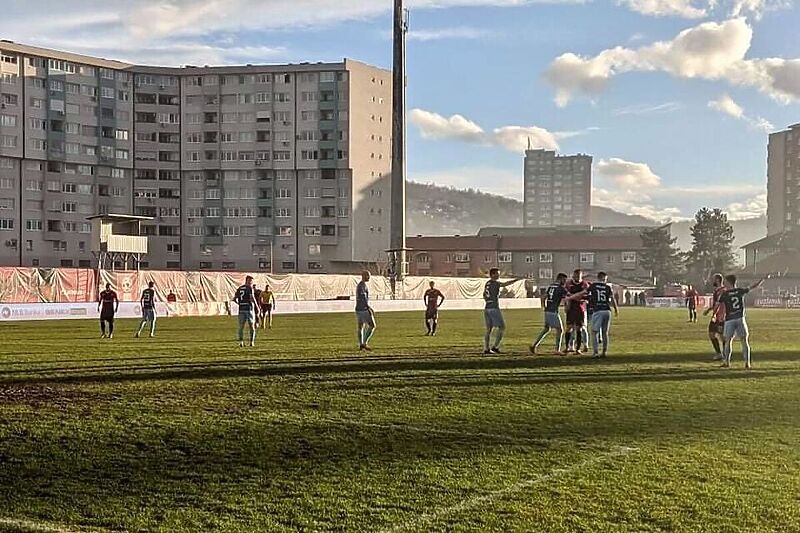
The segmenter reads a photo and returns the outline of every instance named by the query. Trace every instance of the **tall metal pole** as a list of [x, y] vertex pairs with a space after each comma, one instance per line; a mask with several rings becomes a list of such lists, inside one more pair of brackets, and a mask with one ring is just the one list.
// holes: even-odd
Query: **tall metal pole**
[[392, 283], [392, 292], [395, 297], [395, 281], [403, 278], [406, 261], [406, 217], [405, 213], [406, 201], [406, 63], [406, 35], [408, 30], [403, 0], [394, 0], [393, 31], [393, 115], [391, 193], [389, 272]]

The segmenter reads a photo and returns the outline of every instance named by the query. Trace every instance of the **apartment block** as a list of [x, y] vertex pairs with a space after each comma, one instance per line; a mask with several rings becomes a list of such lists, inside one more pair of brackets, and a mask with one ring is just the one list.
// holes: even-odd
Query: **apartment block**
[[783, 131], [774, 133], [769, 136], [768, 151], [768, 170], [767, 201], [768, 235], [774, 235], [790, 231], [800, 231], [800, 124], [796, 124]]
[[391, 72], [347, 59], [339, 63], [175, 68], [133, 65], [0, 41], [0, 116], [0, 262], [7, 265], [88, 266], [93, 259], [88, 250], [88, 215], [127, 212], [152, 218], [142, 226], [150, 239], [150, 253], [141, 266], [156, 269], [259, 270], [280, 273], [307, 272], [355, 272], [365, 264], [384, 261], [389, 239], [391, 124]]
[[554, 151], [540, 150], [526, 150], [524, 166], [524, 227], [540, 227], [591, 226], [592, 157], [587, 155], [559, 156]]

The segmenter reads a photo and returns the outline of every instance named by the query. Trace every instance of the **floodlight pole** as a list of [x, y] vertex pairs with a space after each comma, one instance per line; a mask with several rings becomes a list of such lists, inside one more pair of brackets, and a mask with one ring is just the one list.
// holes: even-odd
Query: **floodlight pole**
[[404, 0], [394, 0], [393, 29], [393, 90], [391, 182], [390, 235], [389, 263], [388, 268], [392, 292], [392, 299], [396, 297], [396, 282], [403, 279], [406, 262], [406, 86], [406, 39], [408, 28]]

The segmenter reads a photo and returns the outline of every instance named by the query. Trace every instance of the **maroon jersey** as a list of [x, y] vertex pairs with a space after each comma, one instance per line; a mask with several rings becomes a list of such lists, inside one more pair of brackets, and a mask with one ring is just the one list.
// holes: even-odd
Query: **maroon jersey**
[[443, 294], [437, 289], [430, 289], [426, 291], [424, 296], [427, 308], [428, 309], [436, 309]]
[[[588, 291], [590, 285], [588, 281], [583, 281], [577, 282], [571, 278], [567, 282], [565, 286], [568, 294], [571, 295], [577, 294], [584, 291]], [[586, 307], [586, 299], [582, 299], [578, 300], [568, 300], [568, 309], [573, 309], [577, 308], [585, 311]]]
[[118, 299], [116, 291], [110, 290], [105, 290], [100, 293], [99, 300], [102, 306], [100, 311], [104, 314], [114, 314], [115, 308], [115, 303]]

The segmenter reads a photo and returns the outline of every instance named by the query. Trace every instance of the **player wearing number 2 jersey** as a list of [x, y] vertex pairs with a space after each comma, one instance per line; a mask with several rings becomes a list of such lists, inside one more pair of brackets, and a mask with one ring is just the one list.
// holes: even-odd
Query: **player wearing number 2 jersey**
[[729, 275], [725, 277], [725, 290], [719, 299], [715, 312], [722, 306], [725, 310], [723, 362], [722, 367], [730, 367], [730, 363], [733, 339], [737, 337], [742, 341], [742, 351], [746, 369], [751, 369], [751, 351], [749, 341], [749, 331], [745, 317], [745, 296], [752, 290], [762, 285], [765, 279], [763, 279], [747, 288], [738, 288], [736, 275]]
[[560, 353], [561, 349], [563, 325], [559, 314], [559, 310], [564, 299], [569, 295], [565, 286], [567, 279], [567, 275], [563, 273], [559, 273], [555, 281], [547, 289], [542, 304], [544, 308], [544, 327], [530, 348], [530, 352], [535, 355], [539, 346], [551, 329], [555, 331], [556, 338], [555, 343], [555, 353]]

